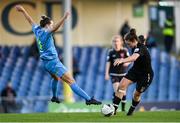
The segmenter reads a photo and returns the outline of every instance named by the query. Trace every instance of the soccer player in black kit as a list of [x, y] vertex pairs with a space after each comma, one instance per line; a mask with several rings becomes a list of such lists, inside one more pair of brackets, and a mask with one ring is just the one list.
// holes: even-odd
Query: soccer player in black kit
[[[117, 91], [119, 84], [121, 80], [126, 74], [128, 65], [130, 64], [128, 63], [122, 64], [115, 66], [113, 64], [115, 60], [121, 58], [125, 58], [129, 56], [128, 50], [123, 46], [124, 44], [124, 43], [120, 35], [115, 35], [114, 37], [113, 35], [112, 42], [112, 49], [109, 50], [107, 55], [106, 70], [105, 75], [105, 79], [108, 80], [111, 78], [111, 81], [113, 85], [114, 94], [112, 95], [114, 96], [116, 91]], [[120, 110], [125, 111], [126, 97], [126, 93], [125, 93], [122, 98], [121, 103], [122, 109]]]
[[114, 62], [114, 66], [118, 66], [117, 65], [129, 62], [134, 62], [133, 66], [132, 67], [121, 81], [119, 85], [118, 89], [113, 100], [113, 104], [115, 108], [115, 113], [117, 110], [118, 106], [121, 101], [124, 94], [130, 84], [135, 83], [136, 83], [136, 89], [135, 89], [132, 101], [132, 104], [127, 114], [128, 116], [133, 114], [134, 111], [136, 106], [139, 104], [141, 95], [149, 86], [151, 84], [153, 77], [153, 72], [151, 64], [151, 58], [147, 48], [144, 44], [140, 43], [138, 38], [136, 34], [136, 30], [135, 29], [131, 29], [125, 36], [125, 42], [132, 50], [133, 54], [130, 56], [126, 58], [122, 59], [118, 59]]

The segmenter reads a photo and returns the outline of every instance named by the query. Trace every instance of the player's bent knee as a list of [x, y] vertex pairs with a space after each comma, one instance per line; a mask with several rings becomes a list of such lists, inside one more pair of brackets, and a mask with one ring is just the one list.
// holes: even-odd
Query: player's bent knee
[[58, 81], [59, 79], [56, 75], [52, 74], [51, 73], [51, 77]]
[[125, 94], [127, 92], [125, 90], [119, 89], [117, 91], [118, 93], [122, 93]]
[[64, 74], [62, 77], [62, 80], [66, 82], [67, 84], [71, 84], [76, 81], [71, 77], [71, 75], [67, 73], [68, 74]]
[[129, 79], [123, 78], [120, 83], [119, 86], [125, 89], [126, 89], [131, 82], [132, 81], [127, 80]]

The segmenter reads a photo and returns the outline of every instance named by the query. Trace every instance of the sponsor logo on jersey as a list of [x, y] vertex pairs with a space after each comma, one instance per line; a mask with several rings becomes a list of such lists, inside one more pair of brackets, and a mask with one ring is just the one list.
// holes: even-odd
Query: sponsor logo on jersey
[[135, 53], [139, 51], [139, 48], [136, 48], [134, 51]]

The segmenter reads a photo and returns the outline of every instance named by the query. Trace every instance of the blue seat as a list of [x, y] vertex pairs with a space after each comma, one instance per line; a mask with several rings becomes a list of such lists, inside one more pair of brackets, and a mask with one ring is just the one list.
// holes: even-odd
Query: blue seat
[[78, 64], [81, 57], [81, 52], [82, 48], [78, 47], [73, 47], [73, 56], [76, 58], [77, 62]]
[[128, 87], [126, 97], [127, 100], [132, 100], [133, 96], [133, 93], [136, 87], [136, 84], [132, 84]]
[[102, 100], [104, 92], [104, 87], [103, 87], [105, 80], [104, 79], [104, 75], [99, 75], [96, 80], [95, 85], [95, 91], [94, 89], [95, 93], [94, 95], [96, 99], [101, 100]]
[[79, 62], [79, 68], [82, 74], [86, 74], [89, 66], [89, 61], [90, 63], [89, 58], [90, 60], [90, 55], [91, 51], [90, 48], [84, 47], [86, 48], [82, 48], [82, 52], [80, 61]]
[[23, 97], [27, 96], [27, 91], [24, 89], [20, 89], [17, 93], [17, 97]]
[[101, 87], [104, 88], [104, 95], [103, 100], [109, 101], [112, 100], [113, 94], [114, 93], [112, 83], [109, 79], [109, 81], [104, 81], [104, 86]]
[[178, 90], [179, 88], [178, 83], [178, 79], [180, 79], [179, 75], [180, 71], [180, 65], [176, 58], [172, 56], [171, 58], [171, 62], [170, 77], [169, 84], [168, 88], [169, 86], [168, 95], [168, 100], [171, 101], [178, 101]]
[[7, 86], [8, 82], [9, 82], [7, 78], [1, 77], [0, 78], [0, 94], [2, 90]]
[[9, 55], [10, 49], [8, 46], [2, 46], [1, 51], [2, 54], [6, 57]]
[[151, 50], [151, 54], [152, 64], [151, 62], [154, 73], [154, 77], [152, 83], [148, 89], [147, 92], [147, 101], [153, 102], [151, 101], [156, 101], [158, 97], [157, 95], [158, 91], [159, 79], [159, 72], [161, 63], [160, 62], [160, 53], [159, 49], [154, 48], [152, 49]]
[[168, 98], [168, 90], [169, 80], [170, 70], [169, 72], [170, 68], [170, 59], [169, 59], [170, 57], [167, 53], [163, 52], [161, 54], [161, 64], [160, 69], [160, 73], [159, 77], [160, 76], [159, 80], [158, 91], [158, 101], [166, 101]]
[[85, 78], [82, 74], [81, 74], [77, 76], [76, 79], [77, 84], [83, 89], [84, 89], [85, 83], [84, 84]]
[[19, 57], [20, 53], [20, 50], [18, 46], [13, 46], [10, 50], [10, 52], [9, 57], [13, 59], [14, 60], [15, 60]]
[[150, 86], [146, 91], [147, 91], [147, 93], [146, 97], [147, 95], [146, 99], [147, 101], [152, 102], [156, 101], [158, 97], [157, 92], [158, 94], [158, 82], [156, 81], [155, 80], [154, 78]]
[[24, 59], [27, 59], [29, 55], [30, 51], [30, 47], [22, 47], [21, 49], [21, 53]]
[[141, 96], [141, 101], [146, 102], [148, 97], [147, 96], [148, 92], [148, 88]]
[[98, 72], [99, 70], [99, 73], [104, 74], [105, 72], [106, 59], [107, 55], [107, 49], [103, 49], [101, 52], [100, 61], [99, 66], [98, 70], [99, 68]]
[[37, 112], [46, 112], [47, 110], [47, 105], [42, 101], [37, 101], [35, 104], [34, 111]]
[[94, 73], [90, 72], [87, 74], [87, 75], [86, 79], [84, 85], [85, 83], [85, 89], [84, 90], [91, 96], [93, 96], [93, 90], [95, 78], [93, 77], [95, 76]]

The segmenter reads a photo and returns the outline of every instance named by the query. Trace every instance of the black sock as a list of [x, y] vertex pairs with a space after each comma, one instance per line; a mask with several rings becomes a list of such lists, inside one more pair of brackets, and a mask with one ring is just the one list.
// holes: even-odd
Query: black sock
[[122, 111], [125, 111], [126, 97], [126, 96], [125, 94], [122, 98], [121, 104], [122, 108]]
[[132, 115], [136, 107], [139, 103], [141, 101], [135, 101], [133, 98], [132, 100], [132, 104], [127, 114], [128, 115]]
[[133, 98], [132, 101], [132, 106], [135, 107], [139, 104], [140, 101], [135, 101]]
[[119, 104], [121, 101], [122, 100], [118, 97], [114, 95], [113, 102], [114, 108], [115, 106], [115, 112], [118, 108]]

